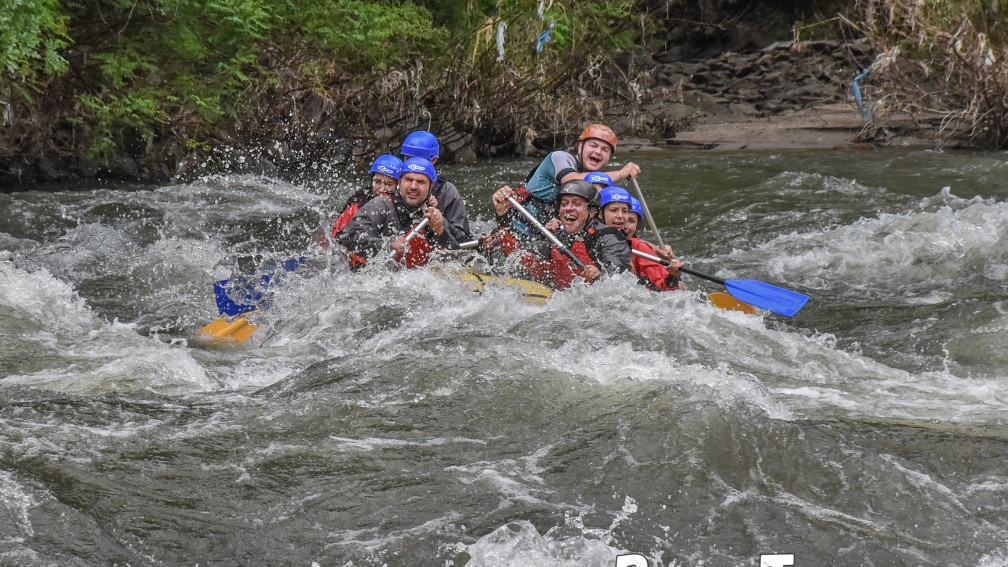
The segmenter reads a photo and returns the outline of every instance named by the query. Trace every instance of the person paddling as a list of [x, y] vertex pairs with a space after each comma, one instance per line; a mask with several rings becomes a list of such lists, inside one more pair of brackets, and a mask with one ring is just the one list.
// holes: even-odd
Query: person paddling
[[[439, 176], [432, 191], [434, 199], [433, 203], [444, 215], [446, 226], [456, 241], [461, 242], [472, 240], [472, 235], [469, 224], [465, 201], [454, 184], [442, 176]], [[405, 161], [414, 156], [426, 159], [436, 167], [439, 160], [439, 152], [440, 146], [436, 137], [430, 132], [423, 130], [411, 132], [402, 143], [400, 153]]]
[[[432, 197], [432, 190], [439, 180], [433, 164], [425, 158], [413, 157], [405, 161], [398, 182], [398, 190], [392, 194], [383, 194], [366, 202], [338, 236], [337, 241], [347, 249], [351, 256], [351, 267], [358, 267], [385, 249], [390, 250], [396, 259], [409, 268], [425, 265], [429, 260], [431, 253], [435, 248], [450, 249], [459, 249], [459, 243], [447, 228], [444, 216]], [[424, 219], [428, 219], [427, 224], [414, 239], [408, 239], [406, 235]]]
[[[560, 243], [584, 264], [584, 269], [579, 267], [561, 250], [549, 240], [532, 240], [523, 248], [517, 240], [506, 231], [502, 242], [506, 254], [520, 253], [520, 263], [528, 276], [548, 284], [555, 289], [569, 288], [578, 276], [590, 283], [604, 275], [630, 270], [632, 263], [629, 246], [619, 229], [610, 228], [596, 218], [599, 205], [598, 190], [590, 183], [582, 179], [575, 179], [563, 184], [558, 191], [556, 208], [559, 217], [551, 219], [543, 227], [555, 234]], [[496, 209], [509, 206], [508, 199], [514, 197], [514, 191], [504, 186], [492, 196]]]
[[371, 187], [367, 188], [362, 188], [348, 198], [341, 213], [337, 218], [331, 230], [331, 237], [335, 239], [338, 233], [343, 230], [360, 208], [367, 202], [378, 195], [395, 191], [403, 166], [403, 161], [394, 155], [386, 154], [376, 158], [369, 169], [372, 176]]
[[[609, 187], [601, 191], [602, 218], [607, 226], [618, 228], [623, 231], [631, 248], [654, 256], [658, 251], [652, 245], [636, 237], [637, 229], [643, 218], [643, 210], [639, 200], [633, 197], [624, 189], [617, 187]], [[633, 273], [647, 283], [650, 288], [659, 291], [668, 291], [678, 289], [686, 289], [679, 279], [682, 262], [674, 258], [670, 247], [666, 246], [661, 249], [661, 257], [671, 262], [667, 267], [656, 262], [635, 256], [632, 259]]]

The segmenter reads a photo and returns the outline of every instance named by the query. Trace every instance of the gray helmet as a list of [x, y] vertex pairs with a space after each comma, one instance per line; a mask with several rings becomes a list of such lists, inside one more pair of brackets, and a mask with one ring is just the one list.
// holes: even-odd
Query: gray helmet
[[563, 195], [576, 195], [582, 197], [588, 202], [588, 206], [597, 208], [599, 204], [599, 193], [595, 185], [582, 179], [574, 179], [563, 184], [559, 189], [557, 195], [557, 204], [558, 206]]

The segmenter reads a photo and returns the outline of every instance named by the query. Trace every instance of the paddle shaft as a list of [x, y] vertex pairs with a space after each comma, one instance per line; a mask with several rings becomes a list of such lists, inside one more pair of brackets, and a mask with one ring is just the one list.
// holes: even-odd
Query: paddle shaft
[[636, 191], [647, 221], [660, 247], [664, 247], [664, 244], [651, 214], [639, 185], [635, 177], [631, 177], [632, 183]]
[[[725, 285], [726, 280], [690, 269], [682, 266], [679, 271], [708, 280], [721, 285]], [[639, 257], [644, 258], [663, 265], [667, 266], [671, 263], [669, 261], [659, 257], [636, 249], [632, 249], [632, 254]]]
[[515, 208], [534, 226], [545, 236], [549, 239], [552, 244], [559, 250], [571, 259], [580, 269], [585, 270], [585, 264], [576, 256], [551, 232], [547, 229], [526, 209], [515, 199], [509, 196], [507, 199], [511, 205]]
[[415, 237], [426, 227], [430, 220], [430, 217], [425, 217], [407, 234], [405, 238], [405, 242], [408, 243]]
[[[755, 280], [726, 280], [698, 272], [682, 266], [681, 271], [725, 286], [732, 297], [742, 302], [789, 317], [794, 315], [807, 303], [809, 296], [788, 290], [763, 282]], [[667, 265], [669, 262], [652, 255], [635, 250], [631, 250], [634, 255]]]

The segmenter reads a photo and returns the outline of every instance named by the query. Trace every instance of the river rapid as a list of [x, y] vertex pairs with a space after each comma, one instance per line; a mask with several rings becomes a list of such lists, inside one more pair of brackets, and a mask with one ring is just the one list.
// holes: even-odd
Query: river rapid
[[[0, 194], [0, 565], [611, 566], [646, 558], [651, 566], [759, 566], [763, 555], [793, 555], [794, 566], [1000, 566], [1008, 556], [1008, 154], [892, 150], [871, 151], [616, 154], [643, 166], [640, 185], [664, 238], [689, 267], [724, 278], [761, 280], [812, 297], [794, 318], [718, 310], [705, 300], [718, 285], [685, 275], [690, 292], [653, 293], [620, 276], [555, 294], [545, 306], [527, 303], [510, 287], [472, 293], [464, 283], [428, 269], [396, 271], [380, 265], [352, 273], [313, 244], [311, 234], [365, 178], [361, 171], [307, 167], [297, 183], [253, 175], [208, 176], [191, 183], [159, 186], [95, 186]], [[254, 316], [262, 326], [245, 344], [230, 347], [199, 340], [194, 333], [217, 317], [212, 282], [304, 254], [313, 260], [278, 287], [271, 308]], [[490, 192], [504, 184], [519, 185], [536, 162], [522, 160], [443, 168], [467, 199], [475, 233], [491, 229]]]

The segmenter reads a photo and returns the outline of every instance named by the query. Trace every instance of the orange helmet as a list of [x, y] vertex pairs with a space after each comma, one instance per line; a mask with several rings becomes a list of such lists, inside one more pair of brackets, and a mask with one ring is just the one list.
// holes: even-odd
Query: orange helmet
[[591, 124], [583, 130], [578, 140], [579, 143], [591, 138], [598, 139], [610, 145], [614, 152], [617, 144], [617, 138], [612, 129], [605, 125], [601, 124]]

